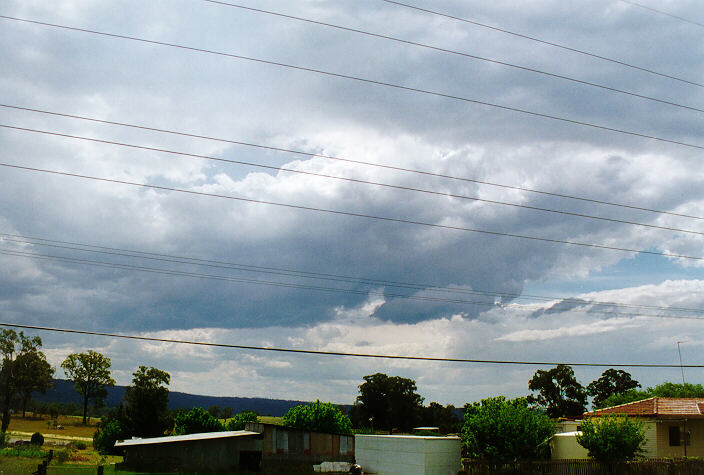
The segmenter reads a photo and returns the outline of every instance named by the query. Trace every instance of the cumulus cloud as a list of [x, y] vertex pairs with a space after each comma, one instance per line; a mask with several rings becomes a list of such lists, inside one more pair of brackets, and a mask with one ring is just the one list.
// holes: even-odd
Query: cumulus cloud
[[[0, 132], [5, 163], [179, 189], [190, 193], [144, 188], [2, 167], [0, 238], [0, 306], [8, 321], [223, 341], [254, 341], [260, 345], [438, 355], [526, 355], [541, 360], [576, 349], [587, 352], [592, 339], [645, 331], [663, 345], [685, 331], [651, 318], [604, 314], [627, 311], [627, 307], [584, 304], [598, 295], [610, 302], [697, 309], [703, 259], [663, 258], [644, 269], [633, 253], [567, 244], [571, 242], [701, 257], [703, 227], [696, 217], [704, 199], [697, 149], [562, 122], [468, 102], [259, 63], [0, 19], [6, 73], [0, 79], [2, 103], [224, 139], [217, 141], [0, 107], [0, 120], [8, 125], [227, 159], [238, 164], [4, 128]], [[56, 6], [36, 1], [9, 1], [3, 14], [298, 65], [693, 143], [701, 136], [696, 112], [478, 60], [234, 8], [182, 1], [114, 4], [77, 0]], [[693, 106], [702, 100], [701, 88], [394, 5], [266, 0], [259, 7], [496, 59]], [[517, 7], [499, 2], [446, 2], [437, 9], [686, 78], [697, 78], [702, 64], [671, 51], [700, 47], [700, 32], [669, 18], [606, 0], [581, 5], [547, 0]], [[168, 345], [113, 342], [105, 346], [126, 376], [139, 356], [168, 365], [185, 389], [202, 387], [216, 368], [258, 382], [284, 398], [281, 381], [296, 394], [309, 394], [308, 386], [339, 399], [374, 364], [360, 363], [343, 370], [328, 359], [232, 359], [212, 365], [224, 352], [212, 349]], [[493, 387], [520, 395], [523, 370], [504, 371], [505, 381], [492, 381], [491, 370], [443, 368], [437, 374], [416, 363], [388, 362], [383, 368], [407, 370], [439, 399], [460, 400]], [[79, 343], [55, 339], [54, 361]], [[467, 382], [444, 390], [440, 374]], [[697, 10], [695, 1], [675, 6], [684, 17]], [[549, 299], [529, 303], [525, 288]], [[331, 386], [311, 384], [315, 376], [336, 381]], [[620, 345], [615, 359], [634, 356]], [[246, 391], [245, 386], [233, 383], [227, 390]], [[278, 167], [328, 176], [290, 173]], [[629, 209], [600, 202], [629, 204]]]

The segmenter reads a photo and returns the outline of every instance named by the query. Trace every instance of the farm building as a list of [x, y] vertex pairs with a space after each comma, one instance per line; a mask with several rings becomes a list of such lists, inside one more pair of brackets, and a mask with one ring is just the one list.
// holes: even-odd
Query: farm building
[[228, 470], [260, 471], [264, 473], [279, 473], [297, 471], [312, 471], [312, 466], [325, 461], [354, 462], [354, 436], [314, 432], [270, 424], [248, 423], [245, 431], [219, 432], [120, 441], [114, 445], [125, 450], [125, 458], [121, 468], [143, 471], [156, 470], [165, 471]]

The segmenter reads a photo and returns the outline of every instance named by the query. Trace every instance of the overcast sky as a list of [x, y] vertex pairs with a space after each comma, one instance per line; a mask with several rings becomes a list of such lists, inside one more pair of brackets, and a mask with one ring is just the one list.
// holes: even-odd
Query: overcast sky
[[[0, 322], [244, 345], [360, 353], [494, 360], [620, 364], [637, 363], [678, 364], [677, 341], [685, 364], [701, 364], [704, 311], [704, 174], [702, 164], [704, 97], [703, 26], [617, 0], [496, 2], [447, 0], [414, 0], [414, 5], [446, 16], [379, 0], [258, 0], [235, 6], [199, 0], [97, 1], [8, 0], [0, 6], [0, 17], [0, 180]], [[48, 358], [57, 368], [68, 353], [96, 349], [111, 358], [117, 383], [127, 384], [138, 365], [155, 366], [172, 374], [171, 389], [202, 394], [353, 402], [363, 375], [379, 372], [413, 378], [425, 400], [459, 405], [493, 395], [524, 396], [535, 366], [416, 362], [217, 349], [30, 331], [42, 337]], [[649, 5], [700, 24], [704, 18], [700, 1], [672, 0]], [[681, 380], [680, 368], [628, 370], [645, 385]], [[607, 368], [578, 367], [575, 374], [586, 385]], [[689, 382], [704, 382], [704, 370], [686, 369]], [[69, 117], [65, 114], [150, 128], [158, 131]]]

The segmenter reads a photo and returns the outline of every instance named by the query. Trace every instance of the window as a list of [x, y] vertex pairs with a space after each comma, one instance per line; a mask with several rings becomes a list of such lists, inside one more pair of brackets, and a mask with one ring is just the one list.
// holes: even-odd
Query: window
[[669, 446], [680, 446], [680, 427], [678, 426], [670, 426], [669, 429]]

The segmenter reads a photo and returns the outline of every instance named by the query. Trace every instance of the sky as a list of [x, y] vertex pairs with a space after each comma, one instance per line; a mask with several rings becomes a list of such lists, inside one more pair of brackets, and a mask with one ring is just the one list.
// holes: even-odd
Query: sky
[[[446, 0], [399, 3], [381, 0], [245, 0], [240, 4], [199, 0], [42, 1], [7, 0], [0, 7], [0, 321], [5, 323], [249, 346], [350, 353], [549, 363], [524, 365], [395, 360], [206, 347], [32, 330], [60, 378], [62, 361], [71, 352], [100, 351], [111, 359], [114, 379], [126, 385], [141, 364], [170, 372], [171, 390], [222, 396], [263, 397], [353, 403], [363, 376], [380, 372], [414, 379], [425, 401], [458, 405], [496, 395], [525, 396], [532, 373], [556, 363], [679, 364], [678, 340], [684, 364], [702, 364], [704, 299], [704, 170], [701, 165], [704, 104], [704, 9], [694, 0], [642, 3], [663, 13], [619, 0], [495, 2]], [[676, 368], [625, 368], [645, 386], [683, 379]], [[586, 386], [608, 367], [575, 366], [576, 377]], [[685, 368], [687, 382], [704, 383], [703, 369]]]

